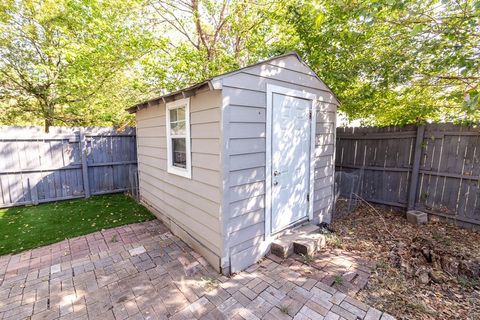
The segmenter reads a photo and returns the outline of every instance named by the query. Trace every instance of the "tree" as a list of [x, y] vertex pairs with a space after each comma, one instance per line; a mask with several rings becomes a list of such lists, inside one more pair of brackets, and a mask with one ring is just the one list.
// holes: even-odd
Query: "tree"
[[151, 21], [168, 39], [168, 44], [163, 52], [152, 58], [147, 65], [146, 69], [152, 80], [162, 89], [171, 90], [200, 81], [217, 74], [232, 70], [285, 51], [290, 48], [295, 36], [294, 31], [286, 22], [285, 17], [287, 8], [284, 4], [292, 1], [283, 1], [261, 0], [256, 1], [242, 0], [150, 0], [149, 4], [153, 13]]
[[[43, 121], [46, 132], [53, 124], [80, 125], [97, 124], [103, 121], [97, 118], [107, 109], [116, 111], [109, 113], [121, 115], [121, 111], [126, 105], [115, 99], [123, 88], [124, 91], [129, 85], [125, 71], [129, 70], [130, 76], [134, 73], [134, 63], [153, 49], [154, 45], [159, 45], [144, 28], [138, 12], [144, 8], [140, 2], [133, 0], [100, 1], [96, 0], [49, 0], [45, 1], [27, 0], [9, 0], [0, 5], [0, 116], [3, 122]], [[113, 122], [108, 116], [103, 119], [106, 123]]]
[[479, 122], [480, 46], [480, 0], [334, 0], [100, 0], [7, 0], [0, 4], [0, 123], [33, 124], [43, 121], [46, 127], [53, 124], [82, 125], [116, 125], [128, 123], [132, 119], [122, 109], [139, 101], [198, 82], [215, 75], [291, 50], [296, 50], [342, 100], [341, 109], [352, 119], [361, 119], [365, 124], [388, 125], [440, 121]]
[[355, 1], [351, 0], [329, 1], [300, 1], [292, 6], [288, 16], [295, 28], [300, 41], [297, 47], [320, 76], [329, 84], [342, 100], [342, 108], [351, 119], [363, 119], [364, 123], [383, 125], [414, 123], [426, 121], [449, 121], [478, 122], [480, 118], [478, 99], [480, 79], [480, 1], [466, 1], [405, 1], [377, 0]]

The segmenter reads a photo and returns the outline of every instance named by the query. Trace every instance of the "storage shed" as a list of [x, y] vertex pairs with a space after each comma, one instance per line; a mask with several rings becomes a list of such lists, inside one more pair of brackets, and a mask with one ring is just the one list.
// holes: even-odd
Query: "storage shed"
[[136, 114], [139, 182], [141, 201], [178, 236], [196, 250], [218, 271], [228, 274], [245, 269], [263, 257], [268, 251], [272, 240], [282, 231], [305, 222], [330, 222], [334, 199], [334, 168], [335, 124], [338, 101], [332, 92], [301, 59], [296, 53], [288, 53], [207, 80], [192, 86], [145, 102], [127, 109]]

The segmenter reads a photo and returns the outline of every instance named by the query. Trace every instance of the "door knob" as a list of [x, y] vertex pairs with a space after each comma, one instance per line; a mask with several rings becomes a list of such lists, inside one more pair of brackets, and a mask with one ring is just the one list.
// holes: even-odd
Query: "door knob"
[[278, 185], [278, 181], [274, 181], [273, 184], [274, 186]]
[[280, 175], [280, 172], [276, 170], [274, 172], [274, 176], [276, 176]]

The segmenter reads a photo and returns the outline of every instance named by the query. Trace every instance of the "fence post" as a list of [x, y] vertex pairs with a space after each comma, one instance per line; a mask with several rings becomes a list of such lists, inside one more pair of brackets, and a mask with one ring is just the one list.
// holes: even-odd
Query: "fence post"
[[82, 127], [79, 132], [79, 142], [81, 158], [82, 169], [83, 183], [84, 188], [85, 198], [89, 198], [90, 197], [90, 193], [89, 180], [88, 173], [87, 152], [87, 143], [84, 131], [84, 128]]
[[417, 127], [416, 139], [414, 153], [414, 158], [413, 165], [410, 182], [409, 189], [408, 201], [407, 210], [413, 210], [415, 207], [416, 197], [418, 182], [419, 175], [420, 165], [422, 150], [422, 145], [424, 136], [425, 128], [425, 124]]

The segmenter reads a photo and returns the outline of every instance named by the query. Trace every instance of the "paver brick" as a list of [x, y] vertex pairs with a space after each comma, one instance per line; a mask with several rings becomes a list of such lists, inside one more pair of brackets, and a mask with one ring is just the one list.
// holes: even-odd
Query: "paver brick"
[[297, 313], [293, 319], [296, 320], [313, 320], [311, 319], [307, 316], [305, 314], [298, 312], [300, 313]]
[[372, 307], [370, 307], [367, 312], [365, 317], [364, 320], [378, 320], [381, 318], [382, 314], [382, 312]]
[[263, 298], [270, 303], [274, 305], [278, 305], [283, 298], [287, 297], [285, 293], [275, 288], [270, 286], [265, 289], [260, 295]]
[[263, 281], [262, 280], [259, 284], [252, 289], [255, 293], [259, 294], [266, 289], [269, 285], [267, 282]]
[[315, 296], [319, 298], [321, 298], [325, 300], [328, 300], [332, 298], [332, 294], [329, 293], [323, 290], [316, 287], [315, 287], [310, 290], [310, 292]]
[[230, 293], [229, 295], [227, 291], [220, 287], [219, 287], [212, 290], [206, 292], [205, 295], [210, 302], [217, 306], [221, 304], [229, 298], [230, 298]]
[[321, 305], [311, 300], [310, 300], [304, 305], [307, 306], [311, 309], [323, 316], [324, 316], [328, 313], [329, 309], [324, 307]]
[[329, 300], [323, 297], [318, 295], [315, 295], [309, 300], [319, 305], [328, 310], [330, 310], [333, 305]]
[[210, 311], [215, 307], [210, 301], [204, 297], [203, 297], [192, 303], [189, 307], [191, 312], [197, 319], [208, 313]]
[[381, 319], [382, 320], [394, 320], [395, 318], [389, 314], [387, 313], [383, 313]]
[[263, 298], [259, 296], [253, 300], [252, 301], [247, 307], [253, 313], [259, 317], [262, 317], [274, 306], [263, 299]]
[[335, 294], [337, 291], [337, 290], [330, 286], [326, 285], [322, 282], [317, 282], [315, 285], [315, 287], [319, 287], [318, 288], [331, 294]]
[[369, 306], [362, 302], [358, 300], [352, 298], [348, 296], [346, 296], [344, 300], [346, 302], [347, 302], [352, 305], [366, 312], [369, 308]]
[[250, 289], [252, 289], [262, 282], [262, 281], [263, 280], [258, 277], [255, 278], [248, 283], [247, 286]]
[[59, 273], [61, 270], [61, 265], [59, 264], [54, 264], [56, 265], [52, 265], [50, 268], [50, 273], [52, 274]]
[[304, 315], [310, 319], [323, 319], [323, 316], [317, 312], [306, 305], [305, 305], [300, 309], [299, 313]]
[[334, 294], [333, 295], [330, 299], [331, 302], [338, 305], [345, 299], [346, 295], [343, 293], [339, 291]]
[[232, 296], [234, 299], [238, 301], [241, 305], [245, 307], [246, 306], [249, 304], [250, 304], [251, 300], [242, 293], [240, 291], [236, 291]]
[[281, 302], [279, 307], [282, 307], [287, 309], [290, 316], [295, 316], [303, 306], [304, 305], [296, 300], [286, 297]]
[[366, 313], [366, 312], [359, 308], [349, 303], [344, 300], [340, 305], [342, 308], [361, 318], [365, 317]]
[[348, 320], [356, 320], [357, 318], [357, 316], [346, 310], [336, 305], [333, 305], [331, 309], [332, 312]]
[[288, 312], [283, 311], [277, 307], [274, 307], [267, 313], [263, 319], [282, 320], [289, 320], [293, 318], [288, 314]]
[[243, 309], [243, 306], [239, 303], [238, 302], [234, 304], [234, 305], [223, 312], [221, 313], [228, 319], [229, 319], [239, 316], [239, 312]]
[[239, 291], [251, 300], [255, 299], [255, 298], [259, 295], [247, 287], [241, 287]]
[[238, 313], [238, 315], [242, 317], [243, 319], [248, 320], [258, 320], [259, 318], [253, 313], [249, 310], [245, 308], [241, 308]]
[[59, 316], [59, 310], [55, 309], [49, 309], [47, 310], [46, 310], [37, 314], [34, 314], [31, 318], [31, 320], [50, 320], [57, 319]]
[[309, 279], [303, 284], [303, 288], [305, 288], [307, 290], [311, 290], [317, 282], [315, 279]]
[[339, 315], [334, 313], [331, 311], [330, 310], [324, 318], [324, 320], [339, 320], [340, 318], [340, 316]]

